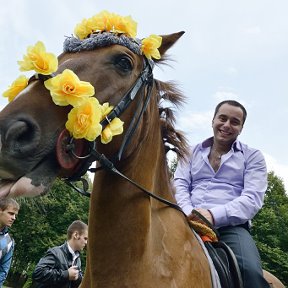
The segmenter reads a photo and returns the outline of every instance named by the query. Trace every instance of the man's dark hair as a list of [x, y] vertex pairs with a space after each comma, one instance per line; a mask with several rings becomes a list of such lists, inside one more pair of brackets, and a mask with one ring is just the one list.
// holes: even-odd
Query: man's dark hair
[[247, 112], [244, 106], [238, 102], [234, 100], [225, 100], [221, 102], [216, 106], [213, 118], [214, 119], [218, 111], [222, 105], [226, 104], [237, 107], [241, 108], [241, 109], [243, 113], [243, 126], [244, 124], [247, 116]]
[[77, 231], [81, 236], [88, 228], [88, 225], [83, 222], [79, 220], [77, 220], [71, 223], [67, 230], [67, 238], [69, 241], [72, 237], [73, 233]]

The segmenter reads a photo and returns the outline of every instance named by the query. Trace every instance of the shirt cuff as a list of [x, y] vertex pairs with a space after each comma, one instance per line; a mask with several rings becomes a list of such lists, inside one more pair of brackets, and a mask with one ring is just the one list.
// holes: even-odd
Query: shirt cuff
[[213, 217], [214, 221], [214, 226], [217, 228], [227, 225], [227, 218], [226, 211], [225, 207], [221, 206], [219, 206], [209, 209]]
[[193, 206], [189, 205], [184, 205], [186, 206], [182, 207], [183, 212], [186, 214], [187, 217], [192, 211], [193, 210]]

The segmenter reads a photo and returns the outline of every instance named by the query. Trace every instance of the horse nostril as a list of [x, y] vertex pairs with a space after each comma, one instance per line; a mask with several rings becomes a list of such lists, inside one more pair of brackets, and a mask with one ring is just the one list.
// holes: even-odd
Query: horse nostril
[[40, 139], [40, 130], [38, 126], [31, 120], [25, 119], [26, 120], [20, 119], [22, 120], [17, 120], [9, 125], [6, 131], [5, 136], [5, 142], [6, 146], [11, 154], [33, 153], [35, 148], [38, 144]]

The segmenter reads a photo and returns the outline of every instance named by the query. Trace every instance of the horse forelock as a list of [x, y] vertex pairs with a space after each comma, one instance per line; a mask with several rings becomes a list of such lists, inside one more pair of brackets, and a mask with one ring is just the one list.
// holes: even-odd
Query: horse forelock
[[[170, 150], [174, 151], [177, 155], [179, 159], [184, 159], [188, 152], [188, 142], [183, 132], [176, 129], [175, 125], [176, 121], [175, 112], [174, 107], [178, 108], [185, 103], [185, 98], [181, 91], [177, 88], [175, 82], [164, 82], [157, 80], [155, 80], [160, 100], [159, 103], [159, 114], [161, 126], [161, 130], [163, 141], [165, 145], [167, 152]], [[173, 107], [169, 106], [169, 103], [172, 104]]]

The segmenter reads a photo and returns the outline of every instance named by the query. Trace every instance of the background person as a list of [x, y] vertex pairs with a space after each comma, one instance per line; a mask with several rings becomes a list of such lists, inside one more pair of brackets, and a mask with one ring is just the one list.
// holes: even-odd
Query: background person
[[250, 221], [262, 207], [265, 193], [267, 188], [267, 171], [264, 158], [260, 151], [249, 147], [236, 139], [243, 129], [247, 114], [246, 109], [239, 103], [233, 100], [227, 100], [219, 103], [216, 107], [212, 123], [213, 132], [214, 136], [195, 146], [188, 160], [179, 163], [174, 176], [176, 191], [175, 197], [179, 205], [191, 220], [202, 221], [190, 212], [195, 209], [210, 221], [219, 231], [221, 241], [226, 243], [233, 251], [237, 259], [242, 276], [244, 287], [249, 288], [261, 288], [270, 287], [263, 276], [259, 253], [254, 241], [249, 232], [249, 225]]
[[47, 287], [62, 288], [71, 288], [78, 287], [82, 280], [80, 253], [85, 247], [87, 245], [88, 235], [88, 225], [79, 220], [75, 220], [67, 229], [67, 240], [64, 244], [48, 249], [44, 257], [41, 258], [36, 266], [32, 276], [34, 287], [41, 288]]
[[18, 203], [14, 199], [10, 198], [0, 199], [0, 286], [1, 288], [4, 282], [7, 277], [11, 264], [13, 254], [14, 250], [14, 241], [8, 232], [8, 228], [12, 226], [18, 214], [20, 207]]

